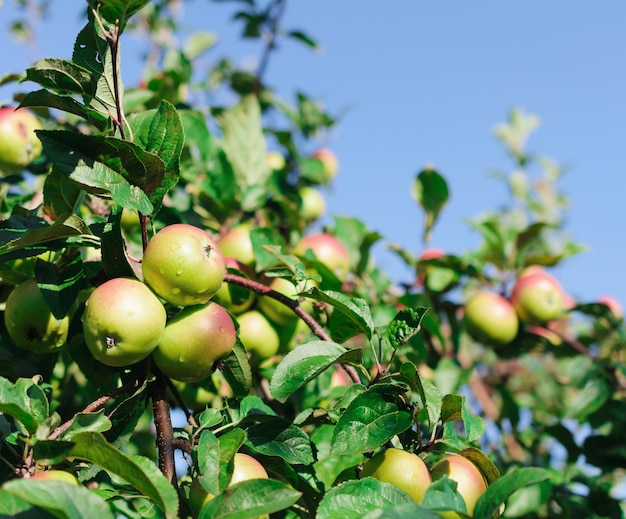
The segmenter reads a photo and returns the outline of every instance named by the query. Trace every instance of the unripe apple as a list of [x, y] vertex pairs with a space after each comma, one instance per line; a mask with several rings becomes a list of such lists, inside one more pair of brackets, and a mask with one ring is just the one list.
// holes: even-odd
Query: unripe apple
[[[256, 293], [246, 288], [229, 283], [224, 282], [212, 300], [223, 306], [230, 312], [234, 314], [240, 314], [251, 308], [256, 299]], [[246, 277], [250, 279], [254, 278], [254, 271], [249, 267], [234, 258], [226, 256], [224, 258], [226, 269], [235, 269]]]
[[[477, 500], [485, 493], [487, 486], [485, 479], [479, 469], [468, 459], [460, 455], [448, 455], [437, 462], [430, 470], [433, 481], [439, 479], [445, 475], [449, 478], [457, 482], [457, 491], [463, 498], [465, 502], [467, 514], [472, 516]], [[461, 517], [455, 512], [439, 512], [440, 515], [446, 519], [456, 519]]]
[[364, 464], [361, 477], [371, 476], [381, 481], [393, 484], [408, 493], [417, 503], [421, 503], [425, 493], [432, 481], [430, 472], [420, 457], [413, 453], [395, 448], [388, 448], [371, 458]]
[[231, 228], [216, 241], [224, 257], [232, 257], [244, 264], [250, 266], [254, 265], [255, 261], [255, 257], [252, 242], [250, 236], [252, 226], [250, 222], [243, 222]]
[[330, 150], [326, 148], [320, 148], [314, 152], [310, 157], [315, 158], [321, 161], [323, 165], [323, 171], [327, 181], [331, 180], [337, 175], [339, 168], [339, 163], [337, 158], [335, 154]]
[[[262, 464], [253, 457], [244, 453], [237, 452], [233, 459], [233, 471], [231, 479], [229, 483], [229, 487], [243, 481], [258, 479], [269, 479], [268, 473], [264, 468]], [[189, 494], [189, 503], [193, 513], [197, 517], [204, 505], [215, 497], [204, 489], [200, 483], [199, 479], [195, 478], [191, 482]], [[269, 517], [265, 514], [264, 518]]]
[[471, 295], [465, 304], [463, 320], [466, 330], [475, 340], [494, 345], [503, 345], [511, 342], [517, 335], [519, 324], [518, 317], [514, 308], [510, 302], [501, 295], [485, 290], [480, 290]]
[[81, 485], [77, 478], [72, 474], [62, 470], [58, 470], [52, 469], [36, 473], [30, 476], [29, 480], [50, 481], [61, 481], [66, 482], [72, 484], [76, 486], [81, 486]]
[[206, 231], [188, 224], [174, 224], [161, 229], [149, 242], [144, 252], [142, 263], [142, 270], [145, 282], [161, 297], [173, 305], [186, 306], [203, 304], [209, 301], [222, 285], [225, 273], [225, 266], [222, 254], [215, 241]]
[[212, 373], [215, 362], [223, 359], [231, 353], [236, 341], [236, 332], [234, 324], [228, 312], [217, 303], [211, 301], [206, 304], [184, 308], [166, 324], [163, 334], [153, 354], [154, 361], [162, 372], [170, 378], [182, 382], [197, 382], [206, 378]]
[[266, 154], [266, 162], [273, 170], [278, 171], [282, 170], [285, 167], [286, 163], [284, 156], [280, 153], [276, 151], [271, 151]]
[[279, 348], [280, 342], [278, 334], [272, 325], [264, 315], [257, 310], [250, 310], [238, 316], [237, 321], [239, 324], [239, 338], [244, 347], [250, 354], [254, 364], [264, 360], [276, 354]]
[[9, 335], [15, 344], [19, 347], [37, 353], [43, 353], [54, 352], [66, 344], [69, 326], [69, 315], [59, 320], [54, 316], [35, 280], [28, 279], [15, 287], [7, 298], [4, 315], [5, 325]]
[[164, 306], [152, 291], [143, 283], [137, 280], [128, 278], [114, 278], [97, 287], [88, 298], [82, 318], [84, 335], [87, 346], [95, 358], [104, 364], [116, 367], [128, 366], [144, 359], [155, 349], [163, 334], [167, 318]]
[[[258, 308], [273, 324], [284, 326], [295, 322], [298, 317], [292, 309], [270, 296], [263, 295], [258, 298]], [[304, 291], [310, 285], [305, 282], [300, 282], [297, 286], [290, 280], [283, 278], [273, 278], [268, 287], [292, 299], [297, 299], [299, 293]], [[311, 300], [304, 300], [301, 304], [304, 310], [310, 313], [313, 308]]]
[[325, 233], [318, 233], [305, 236], [295, 245], [293, 253], [298, 256], [305, 256], [306, 252], [310, 249], [318, 260], [322, 262], [338, 276], [341, 278], [346, 276], [350, 268], [350, 258], [347, 250], [340, 240], [331, 234]]
[[301, 201], [300, 214], [305, 221], [312, 222], [321, 217], [326, 212], [326, 203], [322, 194], [319, 190], [309, 186], [304, 186], [299, 189], [299, 194]]
[[522, 273], [518, 278], [512, 290], [510, 299], [521, 320], [528, 324], [544, 324], [557, 318], [561, 315], [564, 309], [564, 300], [563, 291], [559, 283], [555, 278], [545, 271], [535, 269], [527, 273]]
[[15, 109], [11, 107], [1, 107], [0, 112], [0, 173], [17, 173], [33, 162], [42, 153], [42, 145], [36, 135], [35, 130], [42, 129], [41, 123], [32, 113], [24, 109]]

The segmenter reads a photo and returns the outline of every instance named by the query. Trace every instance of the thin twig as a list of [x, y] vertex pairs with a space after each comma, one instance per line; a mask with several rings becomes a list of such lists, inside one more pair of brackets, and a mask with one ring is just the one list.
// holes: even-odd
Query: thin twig
[[174, 435], [166, 389], [167, 385], [165, 377], [157, 367], [153, 365], [153, 371], [155, 376], [155, 380], [151, 385], [151, 391], [154, 421], [157, 433], [156, 442], [158, 453], [158, 462], [160, 470], [173, 485], [177, 486], [176, 479], [174, 449]]

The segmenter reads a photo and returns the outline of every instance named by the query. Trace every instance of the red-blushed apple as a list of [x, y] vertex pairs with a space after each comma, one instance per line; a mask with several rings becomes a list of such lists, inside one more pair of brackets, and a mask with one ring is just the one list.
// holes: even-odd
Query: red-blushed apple
[[[229, 486], [235, 485], [236, 483], [256, 479], [269, 479], [269, 475], [261, 463], [253, 457], [247, 454], [237, 452], [233, 459], [233, 471]], [[194, 478], [191, 483], [189, 491], [189, 503], [192, 511], [197, 518], [203, 506], [215, 497], [203, 488], [198, 478]], [[261, 517], [270, 517], [266, 515]]]
[[[487, 484], [485, 479], [476, 465], [466, 458], [460, 455], [453, 454], [445, 456], [432, 466], [430, 471], [433, 481], [437, 480], [445, 475], [457, 483], [457, 491], [463, 498], [465, 502], [467, 514], [472, 516], [477, 501], [485, 492], [487, 488]], [[460, 515], [455, 512], [438, 512], [444, 519], [460, 519]]]
[[272, 325], [264, 315], [257, 310], [250, 310], [238, 316], [237, 321], [239, 325], [239, 338], [245, 349], [250, 354], [252, 363], [257, 364], [277, 353], [280, 345], [280, 340], [278, 334]]
[[234, 324], [228, 312], [217, 303], [211, 301], [205, 304], [184, 308], [167, 323], [163, 334], [153, 354], [153, 359], [161, 371], [171, 379], [183, 382], [197, 382], [206, 378], [212, 373], [215, 362], [223, 359], [231, 353], [236, 341], [236, 332]]
[[326, 148], [321, 148], [312, 153], [311, 157], [319, 160], [322, 162], [324, 175], [327, 181], [331, 180], [337, 175], [339, 168], [339, 163], [337, 157], [334, 152]]
[[[419, 257], [418, 261], [434, 259], [442, 257], [446, 254], [444, 250], [439, 248], [428, 248], [430, 249], [425, 249]], [[429, 267], [426, 265], [418, 263], [417, 268], [417, 285], [424, 286], [426, 277], [428, 273]]]
[[388, 448], [371, 458], [364, 464], [361, 477], [371, 476], [380, 481], [393, 484], [406, 492], [418, 503], [422, 502], [425, 492], [432, 482], [430, 473], [426, 465], [418, 455], [398, 448]]
[[81, 485], [77, 478], [72, 474], [67, 471], [52, 469], [38, 472], [30, 476], [28, 479], [32, 480], [41, 481], [60, 481], [64, 482], [69, 483], [76, 486], [81, 486]]
[[54, 316], [35, 280], [29, 279], [17, 285], [8, 296], [5, 307], [4, 319], [7, 332], [17, 347], [38, 353], [47, 353], [56, 351], [66, 344], [69, 326], [69, 316], [58, 319]]
[[276, 151], [271, 151], [266, 154], [266, 162], [273, 170], [278, 171], [282, 170], [285, 167], [286, 163], [284, 156], [280, 153]]
[[[257, 307], [273, 324], [284, 326], [295, 322], [298, 317], [292, 309], [271, 296], [261, 295], [258, 299]], [[268, 287], [292, 299], [297, 299], [299, 293], [304, 291], [308, 288], [313, 285], [313, 281], [303, 282], [296, 285], [290, 280], [283, 278], [273, 278]], [[308, 299], [304, 299], [300, 304], [304, 310], [310, 313], [313, 308], [312, 301]]]
[[217, 239], [218, 246], [225, 257], [231, 257], [244, 264], [250, 266], [254, 265], [255, 261], [255, 257], [252, 242], [250, 236], [252, 225], [250, 222], [243, 222], [231, 228], [224, 234]]
[[300, 213], [301, 217], [307, 222], [312, 222], [320, 218], [326, 212], [326, 204], [323, 194], [317, 189], [310, 186], [304, 186], [299, 189], [299, 195], [301, 200]]
[[114, 278], [98, 286], [87, 299], [82, 320], [85, 341], [93, 356], [104, 364], [115, 367], [121, 367], [131, 365], [145, 359], [157, 346], [164, 332], [167, 316], [164, 306], [154, 293], [143, 283], [135, 279], [127, 278]]
[[623, 318], [623, 311], [621, 303], [616, 297], [609, 295], [603, 295], [598, 298], [598, 302], [603, 304], [607, 306], [618, 320]]
[[558, 281], [546, 271], [535, 269], [531, 271], [522, 272], [516, 281], [511, 293], [510, 299], [520, 319], [527, 324], [544, 324], [561, 316], [564, 309], [564, 298], [563, 291]]
[[224, 258], [218, 246], [211, 236], [204, 230], [188, 224], [173, 224], [161, 229], [149, 242], [142, 259], [142, 271], [145, 281], [159, 296], [173, 305], [188, 306], [203, 304], [209, 301], [222, 285], [225, 273]]
[[[223, 306], [230, 312], [234, 314], [240, 314], [251, 308], [256, 299], [256, 293], [253, 291], [238, 285], [224, 282], [212, 300]], [[241, 275], [250, 279], [254, 279], [254, 272], [250, 267], [231, 257], [224, 257], [225, 265], [227, 269], [235, 269], [238, 275]]]
[[42, 145], [36, 135], [35, 130], [42, 129], [42, 125], [32, 113], [25, 109], [16, 109], [12, 107], [0, 107], [0, 173], [17, 173], [33, 162], [42, 153]]
[[345, 277], [348, 273], [350, 268], [350, 259], [348, 251], [341, 241], [333, 235], [324, 232], [303, 236], [295, 246], [292, 253], [303, 258], [310, 249], [315, 257], [341, 278]]
[[465, 303], [463, 318], [463, 322], [469, 335], [478, 341], [494, 346], [508, 344], [516, 337], [519, 326], [519, 321], [515, 309], [507, 299], [496, 293], [481, 289], [471, 295]]

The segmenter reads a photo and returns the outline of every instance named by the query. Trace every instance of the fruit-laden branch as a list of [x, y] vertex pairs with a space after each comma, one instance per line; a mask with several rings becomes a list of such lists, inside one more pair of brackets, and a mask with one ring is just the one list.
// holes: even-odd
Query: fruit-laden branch
[[[270, 296], [293, 310], [295, 314], [303, 320], [317, 337], [326, 341], [332, 341], [332, 338], [316, 320], [302, 308], [298, 300], [293, 299], [281, 293], [274, 290], [263, 284], [247, 278], [229, 273], [225, 273], [224, 282], [235, 284], [243, 287], [265, 296]], [[361, 382], [359, 375], [353, 367], [339, 364], [348, 374], [355, 384]]]

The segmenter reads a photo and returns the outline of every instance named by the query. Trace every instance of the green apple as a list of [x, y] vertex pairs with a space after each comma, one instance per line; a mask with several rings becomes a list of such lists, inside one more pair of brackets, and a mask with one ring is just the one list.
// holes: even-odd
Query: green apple
[[253, 364], [256, 364], [276, 354], [280, 345], [280, 339], [275, 329], [265, 316], [257, 310], [250, 310], [238, 316], [237, 321], [239, 324], [239, 338], [244, 347], [251, 357]]
[[336, 155], [330, 150], [326, 148], [321, 148], [312, 153], [311, 157], [319, 160], [322, 162], [324, 174], [326, 178], [326, 181], [329, 181], [336, 177], [339, 169], [339, 163]]
[[380, 481], [393, 484], [406, 492], [418, 503], [422, 502], [425, 492], [432, 482], [430, 473], [426, 465], [418, 455], [398, 448], [388, 448], [371, 458], [364, 464], [361, 477], [371, 476]]
[[346, 276], [350, 268], [350, 258], [347, 250], [340, 240], [334, 236], [330, 234], [322, 232], [305, 236], [295, 245], [293, 252], [296, 256], [304, 257], [309, 249], [311, 250], [317, 260], [321, 261], [339, 277], [342, 278]]
[[320, 218], [326, 212], [326, 204], [323, 194], [317, 189], [310, 186], [304, 186], [299, 189], [299, 194], [301, 201], [300, 214], [306, 222], [312, 222]]
[[82, 486], [78, 480], [74, 475], [66, 471], [60, 470], [50, 469], [52, 470], [47, 470], [33, 474], [29, 479], [31, 480], [48, 481], [61, 481], [69, 483], [76, 486]]
[[252, 242], [250, 236], [252, 225], [250, 222], [243, 222], [231, 228], [224, 234], [218, 238], [217, 242], [222, 254], [226, 257], [231, 257], [244, 264], [250, 266], [254, 265], [255, 261], [255, 257]]
[[271, 151], [266, 154], [266, 160], [268, 165], [275, 171], [279, 171], [285, 168], [286, 162], [284, 156], [280, 153], [276, 151]]
[[145, 281], [159, 296], [173, 305], [188, 306], [203, 304], [209, 301], [222, 285], [225, 273], [224, 259], [215, 241], [206, 231], [188, 224], [174, 224], [163, 228], [150, 240], [144, 252], [142, 263], [142, 271]]
[[18, 347], [37, 353], [45, 353], [57, 351], [66, 344], [69, 326], [69, 316], [58, 319], [54, 316], [35, 280], [27, 279], [15, 287], [7, 298], [4, 315], [5, 324], [9, 336]]
[[[438, 461], [431, 469], [431, 474], [433, 481], [439, 479], [445, 475], [457, 483], [457, 491], [464, 499], [468, 516], [472, 516], [477, 500], [485, 493], [487, 486], [485, 479], [479, 469], [468, 459], [460, 455], [452, 454], [454, 455], [448, 455]], [[456, 519], [461, 517], [455, 512], [439, 512], [440, 515], [446, 519]]]
[[42, 145], [36, 135], [35, 130], [42, 129], [41, 123], [32, 113], [24, 109], [15, 109], [11, 107], [0, 107], [0, 173], [18, 173], [35, 160], [42, 153]]
[[[256, 479], [269, 479], [268, 473], [260, 462], [253, 457], [244, 453], [237, 452], [233, 459], [233, 471], [229, 486], [235, 485], [237, 483], [244, 481]], [[204, 505], [215, 497], [203, 488], [198, 478], [194, 478], [191, 483], [189, 493], [189, 503], [193, 513], [197, 517]], [[270, 516], [266, 515], [261, 517], [266, 518]]]
[[236, 343], [236, 332], [234, 324], [228, 312], [217, 303], [211, 301], [203, 305], [188, 307], [183, 309], [166, 324], [165, 330], [153, 354], [154, 361], [161, 371], [171, 379], [183, 382], [197, 382], [206, 378], [213, 372], [214, 364], [229, 355]]
[[[271, 296], [261, 295], [258, 299], [258, 309], [269, 319], [275, 324], [283, 326], [294, 323], [298, 317], [292, 309]], [[312, 283], [311, 281], [307, 282], [302, 282], [297, 285], [285, 278], [273, 278], [268, 286], [273, 290], [282, 294], [292, 299], [297, 299], [299, 293], [305, 291]], [[310, 313], [313, 308], [311, 300], [305, 300], [300, 303], [304, 310]]]
[[[237, 285], [224, 282], [212, 300], [223, 306], [230, 312], [237, 315], [242, 313], [251, 308], [256, 299], [256, 292]], [[232, 257], [225, 256], [224, 259], [226, 268], [236, 270], [238, 275], [242, 275], [250, 279], [254, 279], [254, 272], [251, 268]]]
[[156, 348], [164, 332], [167, 316], [163, 304], [145, 284], [135, 279], [127, 278], [114, 278], [98, 286], [91, 294], [85, 304], [85, 310], [82, 318], [85, 341], [93, 356], [99, 361], [109, 366], [120, 367], [131, 365], [144, 359]]
[[558, 281], [546, 271], [534, 269], [520, 275], [516, 281], [511, 293], [510, 299], [521, 320], [528, 324], [544, 324], [561, 316], [564, 310], [564, 298], [563, 291]]
[[517, 335], [519, 324], [518, 316], [512, 304], [504, 297], [496, 293], [485, 290], [479, 290], [470, 296], [465, 304], [463, 322], [467, 331], [475, 340], [493, 345], [502, 345], [510, 343]]

